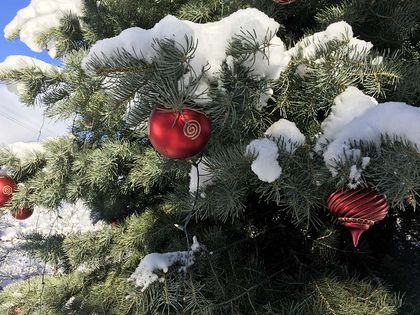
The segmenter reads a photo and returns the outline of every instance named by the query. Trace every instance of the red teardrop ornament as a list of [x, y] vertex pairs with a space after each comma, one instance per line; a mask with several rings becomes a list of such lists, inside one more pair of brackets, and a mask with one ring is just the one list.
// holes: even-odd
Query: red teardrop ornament
[[6, 176], [0, 176], [0, 207], [1, 207], [5, 206], [8, 201], [12, 198], [13, 194], [13, 193], [16, 189], [16, 185], [15, 183], [10, 177]]
[[24, 220], [30, 217], [33, 213], [33, 208], [21, 208], [21, 209], [14, 211], [11, 213], [14, 218], [18, 220]]
[[185, 159], [193, 156], [202, 151], [210, 138], [211, 130], [210, 122], [206, 115], [200, 112], [186, 108], [179, 112], [160, 107], [155, 109], [150, 115], [148, 129], [149, 138], [154, 148], [164, 156], [175, 159]]
[[356, 189], [337, 191], [331, 194], [327, 200], [327, 207], [332, 215], [336, 216], [339, 220], [350, 232], [352, 236], [354, 246], [357, 247], [360, 236], [363, 232], [369, 229], [372, 225], [381, 220], [388, 214], [389, 207], [384, 196], [380, 195], [374, 190], [370, 188], [360, 188]]

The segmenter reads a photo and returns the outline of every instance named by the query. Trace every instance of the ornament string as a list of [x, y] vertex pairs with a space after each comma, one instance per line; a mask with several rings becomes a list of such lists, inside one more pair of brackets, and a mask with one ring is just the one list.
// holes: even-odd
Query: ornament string
[[197, 181], [196, 184], [197, 184], [193, 203], [190, 213], [187, 216], [184, 222], [183, 229], [184, 232], [186, 237], [187, 246], [187, 250], [189, 250], [190, 246], [189, 240], [189, 236], [188, 232], [187, 227], [193, 215], [195, 214], [197, 203], [199, 196], [200, 175], [199, 169], [198, 165], [201, 163], [202, 159], [202, 153], [201, 155], [197, 161], [193, 161], [191, 162], [193, 166], [196, 170]]
[[[199, 195], [199, 186], [200, 180], [199, 175], [199, 170], [198, 166], [202, 159], [202, 154], [199, 159], [196, 161], [191, 161], [192, 166], [196, 168], [197, 181], [196, 183], [197, 185], [194, 198], [193, 204], [191, 209], [189, 213], [185, 219], [182, 229], [185, 235], [187, 248], [187, 251], [190, 259], [191, 256], [194, 255], [191, 249], [190, 248], [189, 236], [187, 227], [191, 219], [195, 212], [195, 210]], [[178, 301], [180, 298], [180, 288], [178, 285], [176, 293], [177, 299]], [[186, 273], [184, 279], [185, 282], [186, 277]]]
[[42, 121], [39, 131], [37, 139], [37, 142], [39, 142], [42, 134], [42, 130], [44, 126], [45, 122], [45, 113], [44, 111]]

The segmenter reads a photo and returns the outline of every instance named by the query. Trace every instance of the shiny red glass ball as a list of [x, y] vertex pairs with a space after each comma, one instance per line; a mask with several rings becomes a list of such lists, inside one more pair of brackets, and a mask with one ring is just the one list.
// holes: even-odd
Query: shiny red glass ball
[[30, 217], [33, 213], [33, 208], [22, 208], [16, 211], [12, 211], [11, 213], [14, 218], [18, 220], [24, 220]]
[[15, 183], [10, 177], [6, 176], [0, 176], [0, 207], [3, 207], [12, 198], [13, 194], [13, 193], [16, 189], [16, 185]]
[[327, 207], [332, 215], [336, 216], [339, 220], [350, 232], [352, 236], [354, 246], [357, 247], [360, 236], [363, 232], [369, 229], [372, 225], [381, 220], [387, 215], [389, 207], [385, 198], [374, 190], [370, 188], [360, 188], [356, 189], [337, 191], [331, 194], [327, 200]]
[[204, 114], [195, 110], [185, 108], [181, 111], [174, 111], [164, 108], [156, 108], [150, 115], [148, 128], [149, 138], [154, 148], [164, 156], [175, 159], [186, 159], [195, 155], [202, 151], [210, 138], [211, 132], [211, 126], [208, 117]]

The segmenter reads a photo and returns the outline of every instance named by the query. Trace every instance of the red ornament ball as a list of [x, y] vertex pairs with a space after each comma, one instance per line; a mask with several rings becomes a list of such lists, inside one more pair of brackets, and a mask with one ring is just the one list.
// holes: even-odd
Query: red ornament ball
[[166, 108], [158, 107], [150, 114], [148, 129], [149, 138], [154, 148], [164, 156], [175, 159], [186, 159], [193, 156], [202, 151], [210, 138], [211, 130], [210, 121], [206, 115], [198, 111], [186, 108], [180, 111], [174, 111]]
[[0, 207], [3, 207], [12, 198], [13, 194], [13, 193], [16, 189], [16, 185], [15, 183], [10, 177], [6, 176], [0, 176]]
[[21, 208], [21, 209], [14, 211], [11, 212], [12, 215], [15, 219], [20, 220], [24, 220], [30, 217], [33, 213], [33, 208]]
[[387, 215], [389, 208], [385, 197], [379, 194], [374, 190], [370, 188], [360, 188], [356, 189], [337, 191], [331, 194], [327, 200], [327, 206], [331, 214], [337, 217], [342, 224], [349, 230], [352, 236], [354, 246], [357, 247], [360, 236], [363, 232], [369, 229], [372, 225], [381, 220]]

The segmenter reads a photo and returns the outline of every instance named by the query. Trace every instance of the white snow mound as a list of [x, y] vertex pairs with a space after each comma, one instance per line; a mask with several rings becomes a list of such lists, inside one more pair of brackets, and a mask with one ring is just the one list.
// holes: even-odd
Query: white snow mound
[[342, 128], [349, 123], [349, 122], [365, 113], [369, 109], [377, 106], [378, 102], [372, 97], [366, 95], [356, 87], [350, 86], [334, 99], [334, 104], [331, 108], [331, 111], [327, 118], [321, 123], [322, 133], [315, 146], [315, 151], [322, 151], [322, 147], [326, 145], [328, 141], [332, 141]]
[[[8, 72], [13, 70], [20, 71], [32, 69], [36, 69], [46, 74], [56, 71], [60, 71], [60, 68], [50, 64], [38, 59], [26, 56], [20, 55], [9, 55], [4, 61], [0, 63], [0, 72]], [[6, 86], [9, 92], [13, 93], [18, 96], [23, 94], [25, 90], [25, 84], [17, 82], [18, 83], [7, 83]]]
[[10, 151], [13, 154], [19, 159], [23, 162], [32, 160], [37, 154], [41, 154], [45, 152], [45, 149], [42, 142], [33, 142], [27, 143], [21, 142], [17, 142], [6, 146]]
[[168, 272], [169, 268], [177, 262], [181, 265], [180, 271], [186, 271], [186, 269], [194, 264], [194, 254], [201, 250], [201, 246], [194, 235], [190, 251], [182, 251], [162, 253], [152, 253], [147, 255], [142, 259], [134, 272], [128, 280], [133, 281], [135, 285], [142, 288], [142, 292], [146, 290], [148, 286], [159, 279], [159, 277], [155, 272], [159, 270], [164, 273]]
[[311, 59], [315, 56], [316, 52], [319, 48], [324, 48], [329, 42], [336, 41], [346, 41], [349, 55], [353, 59], [357, 59], [364, 56], [369, 53], [373, 45], [371, 42], [367, 42], [353, 37], [353, 32], [351, 26], [347, 23], [343, 21], [339, 21], [328, 26], [325, 31], [315, 33], [302, 39], [292, 48], [288, 52], [291, 56], [296, 57], [301, 53], [303, 58]]
[[[191, 65], [196, 73], [200, 73], [201, 69], [206, 65], [211, 66], [202, 81], [199, 90], [204, 91], [208, 86], [208, 80], [213, 78], [218, 73], [223, 62], [227, 58], [226, 51], [228, 44], [235, 35], [248, 32], [256, 34], [257, 38], [261, 43], [269, 34], [275, 35], [279, 25], [276, 21], [257, 9], [251, 8], [240, 10], [217, 22], [201, 24], [179, 19], [170, 15], [166, 16], [152, 28], [147, 30], [138, 27], [128, 28], [115, 37], [102, 40], [93, 45], [82, 63], [85, 69], [92, 58], [114, 57], [117, 53], [123, 49], [130, 53], [134, 58], [142, 58], [149, 63], [156, 53], [152, 46], [154, 40], [165, 39], [174, 39], [181, 47], [186, 47], [186, 37], [198, 43]], [[274, 36], [271, 40], [271, 44], [264, 53], [269, 57], [269, 61], [262, 53], [257, 53], [253, 66], [253, 74], [270, 79], [276, 79], [289, 62], [291, 57], [286, 53], [284, 44], [279, 37]]]
[[[416, 145], [420, 149], [420, 108], [411, 106], [404, 103], [392, 102], [387, 102], [372, 107], [360, 116], [354, 119], [337, 131], [333, 140], [328, 145], [323, 155], [325, 163], [330, 169], [333, 175], [337, 174], [334, 168], [336, 165], [337, 161], [344, 160], [345, 156], [356, 158], [360, 158], [360, 150], [356, 149], [351, 149], [350, 143], [355, 140], [371, 141], [379, 147], [381, 144], [381, 135], [388, 135], [391, 139], [396, 138], [404, 139]], [[365, 156], [365, 165], [370, 161]]]
[[280, 177], [282, 173], [282, 169], [279, 164], [277, 160], [279, 156], [277, 144], [273, 141], [266, 138], [253, 140], [246, 148], [246, 155], [254, 154], [258, 154], [256, 158], [251, 165], [251, 169], [258, 177], [262, 181], [269, 182], [269, 183], [273, 182]]
[[23, 70], [27, 69], [36, 68], [45, 73], [59, 70], [59, 68], [53, 65], [38, 59], [22, 55], [9, 55], [0, 65], [0, 71]]
[[31, 0], [30, 4], [26, 7], [18, 11], [17, 15], [14, 18], [4, 29], [4, 35], [6, 39], [12, 39], [18, 36], [32, 51], [39, 52], [46, 48], [48, 49], [51, 57], [55, 57], [56, 53], [54, 42], [48, 43], [47, 47], [42, 47], [38, 41], [41, 35], [49, 31], [54, 28], [59, 26], [60, 19], [66, 14], [70, 12], [77, 15], [81, 15], [82, 11], [82, 0]]
[[266, 131], [265, 135], [270, 137], [276, 139], [282, 138], [286, 144], [286, 148], [289, 152], [293, 153], [297, 147], [305, 143], [305, 137], [297, 127], [295, 123], [290, 121], [286, 119], [281, 119], [271, 125]]

